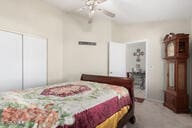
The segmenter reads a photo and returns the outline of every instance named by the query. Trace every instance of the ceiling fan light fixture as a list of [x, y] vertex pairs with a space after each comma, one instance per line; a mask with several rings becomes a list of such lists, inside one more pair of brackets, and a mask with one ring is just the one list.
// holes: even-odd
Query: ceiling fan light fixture
[[88, 23], [90, 23], [88, 24], [92, 23], [93, 19], [93, 17], [96, 11], [99, 11], [108, 16], [112, 18], [116, 17], [115, 16], [115, 14], [111, 12], [104, 9], [102, 9], [98, 8], [99, 4], [100, 4], [107, 1], [108, 0], [84, 0], [85, 2], [85, 8], [87, 8], [89, 12], [88, 11], [89, 19]]
[[90, 11], [89, 14], [89, 18], [92, 18], [93, 17], [95, 12]]

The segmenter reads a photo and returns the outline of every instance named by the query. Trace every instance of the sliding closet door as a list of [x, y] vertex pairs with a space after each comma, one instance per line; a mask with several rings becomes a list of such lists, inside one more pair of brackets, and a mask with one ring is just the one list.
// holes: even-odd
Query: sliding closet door
[[23, 36], [23, 73], [23, 83], [24, 89], [36, 87], [43, 86], [47, 85], [47, 40], [41, 38], [29, 36]]
[[22, 36], [18, 34], [11, 33], [2, 31], [0, 31], [0, 91], [6, 91], [22, 89]]

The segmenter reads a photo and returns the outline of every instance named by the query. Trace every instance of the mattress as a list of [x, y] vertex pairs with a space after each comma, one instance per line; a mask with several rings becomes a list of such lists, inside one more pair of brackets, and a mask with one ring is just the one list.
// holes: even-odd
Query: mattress
[[120, 112], [123, 107], [131, 105], [131, 100], [127, 89], [126, 88], [113, 85], [104, 84], [92, 82], [79, 81], [77, 82], [70, 82], [58, 84], [53, 85], [44, 87], [30, 89], [22, 91], [16, 91], [1, 93], [0, 96], [0, 128], [94, 128], [100, 126], [110, 118], [112, 118], [116, 113]]

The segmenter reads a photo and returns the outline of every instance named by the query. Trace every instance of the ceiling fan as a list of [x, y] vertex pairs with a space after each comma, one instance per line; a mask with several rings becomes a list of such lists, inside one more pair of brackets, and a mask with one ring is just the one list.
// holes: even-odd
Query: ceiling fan
[[99, 8], [99, 5], [107, 1], [108, 0], [82, 0], [85, 1], [85, 6], [80, 8], [79, 11], [81, 11], [88, 10], [89, 18], [88, 24], [89, 23], [90, 25], [93, 21], [93, 18], [96, 12], [101, 12], [110, 17], [114, 18], [115, 16], [115, 14], [111, 12], [106, 10], [107, 9], [101, 8]]

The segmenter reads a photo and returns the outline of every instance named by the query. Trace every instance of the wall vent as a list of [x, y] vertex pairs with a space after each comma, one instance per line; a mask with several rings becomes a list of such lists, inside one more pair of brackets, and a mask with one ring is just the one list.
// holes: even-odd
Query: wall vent
[[85, 45], [96, 46], [98, 44], [95, 42], [89, 42], [83, 41], [79, 41], [79, 45]]

